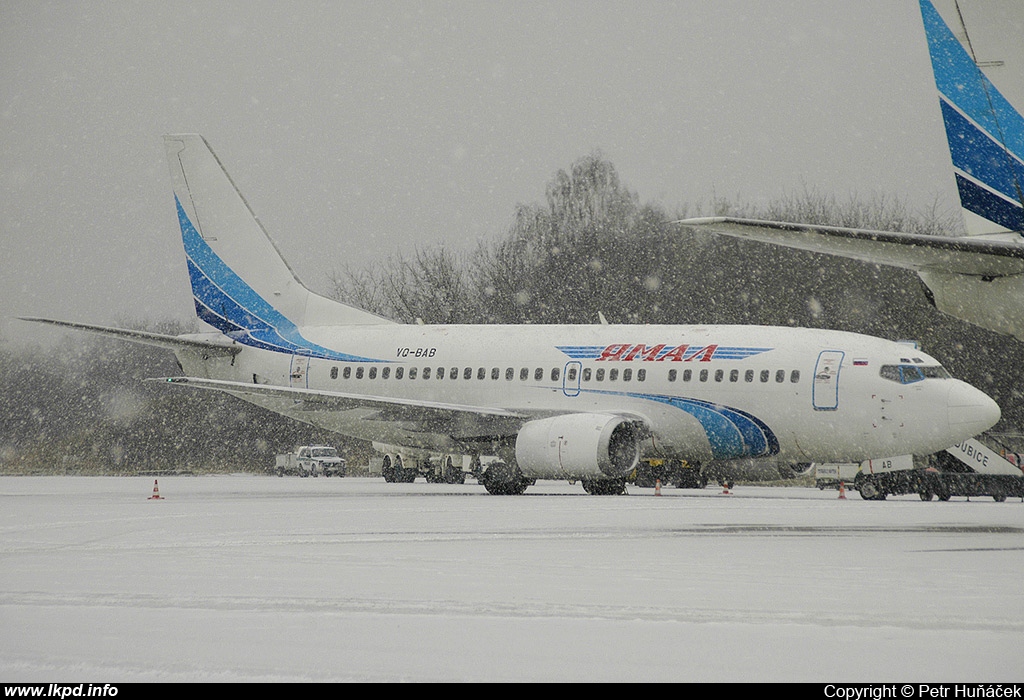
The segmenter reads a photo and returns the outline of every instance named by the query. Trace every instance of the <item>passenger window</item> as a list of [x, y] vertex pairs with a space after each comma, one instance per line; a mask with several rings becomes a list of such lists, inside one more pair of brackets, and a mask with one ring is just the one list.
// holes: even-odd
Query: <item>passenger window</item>
[[760, 372], [760, 382], [765, 383], [769, 381], [770, 375], [770, 371], [766, 369]]
[[436, 372], [436, 376], [438, 380], [443, 380], [445, 376], [445, 370], [443, 367], [439, 367]]
[[596, 370], [596, 381], [600, 381], [599, 382], [604, 380], [605, 373], [605, 369], [604, 368], [600, 368]]
[[785, 370], [776, 370], [775, 380], [778, 384], [784, 382], [785, 378]]
[[364, 372], [364, 368], [359, 366], [356, 370], [355, 377], [357, 379], [362, 379], [363, 377]]
[[423, 368], [422, 378], [425, 380], [429, 379], [431, 375], [431, 369], [430, 367], [427, 367]]
[[591, 380], [591, 376], [592, 372], [590, 368], [584, 368], [582, 372], [582, 379], [584, 382], [588, 382]]
[[417, 375], [417, 368], [414, 367], [409, 369], [409, 379], [412, 380], [416, 379]]
[[800, 370], [793, 370], [790, 375], [790, 383], [798, 383], [800, 380]]
[[701, 369], [699, 375], [699, 380], [702, 382], [706, 382], [708, 378], [708, 370], [706, 369]]
[[639, 369], [637, 372], [637, 382], [641, 382], [645, 381], [646, 377], [646, 370], [644, 369]]
[[457, 367], [452, 367], [450, 370], [449, 374], [449, 378], [452, 380], [457, 380], [459, 375], [459, 371]]
[[730, 371], [730, 382], [737, 382], [739, 378], [739, 371], [738, 369], [734, 369]]
[[554, 381], [558, 381], [560, 377], [560, 372], [558, 368], [555, 368], [551, 370], [551, 380]]
[[385, 366], [382, 370], [381, 374], [381, 378], [385, 380], [389, 378], [390, 374], [391, 368], [387, 366]]
[[528, 380], [529, 376], [529, 372], [528, 368], [522, 368], [520, 371], [520, 381], [524, 381]]
[[747, 369], [744, 376], [745, 382], [753, 382], [754, 378], [754, 369]]
[[691, 381], [692, 377], [692, 370], [690, 369], [686, 369], [683, 373], [683, 382], [687, 382]]
[[397, 367], [395, 371], [395, 379], [398, 380], [402, 379], [404, 374], [404, 368], [402, 367]]
[[515, 370], [511, 367], [506, 369], [505, 375], [506, 381], [513, 381], [515, 374]]
[[623, 372], [623, 381], [631, 381], [632, 375], [632, 370], [630, 369], [624, 369]]
[[342, 375], [344, 379], [349, 379], [351, 376], [351, 367], [347, 366], [343, 369]]
[[377, 375], [377, 368], [374, 366], [369, 369], [369, 373], [368, 376], [370, 380], [376, 379]]
[[571, 382], [576, 380], [577, 372], [577, 367], [570, 367], [567, 372], [567, 380]]
[[724, 371], [721, 369], [717, 369], [714, 376], [716, 382], [720, 382], [722, 381], [724, 376]]
[[610, 381], [617, 381], [619, 369], [614, 368], [609, 370], [608, 376]]
[[500, 373], [500, 369], [496, 367], [491, 369], [491, 380], [495, 380], [499, 379]]
[[482, 367], [479, 367], [477, 373], [477, 380], [481, 380], [485, 379], [486, 375], [486, 369]]
[[338, 370], [339, 369], [335, 366], [331, 368], [330, 373], [330, 378], [333, 379], [337, 379], [339, 374]]
[[677, 378], [677, 370], [673, 369], [670, 369], [668, 373], [668, 381], [671, 382], [675, 382]]
[[467, 366], [464, 370], [464, 379], [468, 380], [472, 378], [472, 368]]
[[536, 368], [535, 372], [534, 373], [534, 380], [537, 381], [541, 381], [543, 378], [543, 368]]

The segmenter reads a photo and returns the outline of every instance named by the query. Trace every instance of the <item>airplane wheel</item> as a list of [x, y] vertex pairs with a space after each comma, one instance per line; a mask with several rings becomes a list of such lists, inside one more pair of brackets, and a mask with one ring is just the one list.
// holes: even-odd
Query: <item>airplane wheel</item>
[[451, 456], [447, 456], [442, 461], [441, 473], [439, 477], [440, 482], [448, 484], [463, 484], [465, 481], [465, 475], [461, 468], [455, 466], [455, 462]]
[[863, 500], [885, 500], [886, 496], [885, 492], [878, 488], [876, 484], [871, 480], [863, 480], [858, 489], [858, 490]]
[[930, 492], [920, 492], [919, 494], [921, 501], [931, 501], [935, 495]]
[[621, 495], [626, 493], [625, 483], [625, 479], [601, 479], [599, 480], [583, 480], [582, 485], [586, 493], [593, 495]]
[[995, 502], [1005, 502], [1006, 500], [1006, 495], [994, 495], [993, 498]]
[[707, 483], [707, 476], [702, 473], [699, 469], [693, 467], [681, 470], [675, 485], [679, 488], [685, 488], [702, 489], [706, 487]]
[[481, 481], [488, 493], [495, 495], [523, 495], [529, 483], [523, 477], [519, 469], [500, 462], [493, 462], [483, 473]]

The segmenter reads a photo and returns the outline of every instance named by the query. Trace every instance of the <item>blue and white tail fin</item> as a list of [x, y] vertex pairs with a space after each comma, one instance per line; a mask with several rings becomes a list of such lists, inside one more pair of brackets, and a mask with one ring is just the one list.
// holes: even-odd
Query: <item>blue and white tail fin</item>
[[[968, 233], [975, 234], [1011, 231], [1024, 233], [1024, 118], [983, 73], [966, 47], [956, 37], [930, 0], [919, 0], [943, 117]], [[951, 21], [961, 19], [958, 6]], [[970, 41], [965, 29], [965, 41]]]
[[301, 327], [379, 324], [391, 322], [376, 315], [317, 295], [303, 285], [288, 266], [209, 146], [200, 135], [165, 135], [177, 211], [197, 314], [200, 319], [243, 343], [292, 352], [318, 354], [298, 331]]

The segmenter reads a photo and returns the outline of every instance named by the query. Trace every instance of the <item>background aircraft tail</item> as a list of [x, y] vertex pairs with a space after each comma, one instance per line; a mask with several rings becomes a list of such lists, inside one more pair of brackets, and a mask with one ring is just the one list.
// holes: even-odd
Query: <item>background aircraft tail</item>
[[360, 309], [342, 304], [313, 293], [300, 282], [282, 257], [207, 143], [199, 134], [164, 136], [178, 215], [197, 315], [202, 320], [244, 343], [300, 353], [311, 350], [297, 329], [306, 326], [383, 324], [390, 321]]
[[[919, 0], [941, 108], [968, 233], [974, 234], [1010, 231], [1024, 232], [1024, 118], [983, 73], [975, 61], [966, 27], [963, 31], [965, 47], [936, 10], [931, 0]], [[959, 25], [962, 16], [957, 5], [955, 19]]]

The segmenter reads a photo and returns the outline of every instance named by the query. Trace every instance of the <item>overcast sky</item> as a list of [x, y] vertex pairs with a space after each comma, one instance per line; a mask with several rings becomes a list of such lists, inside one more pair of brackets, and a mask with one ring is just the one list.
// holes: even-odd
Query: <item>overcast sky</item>
[[[551, 175], [597, 148], [615, 164], [623, 181], [645, 201], [659, 201], [671, 211], [719, 196], [756, 203], [808, 188], [837, 197], [895, 195], [914, 208], [958, 207], [917, 0], [680, 0], [676, 2], [547, 1], [141, 2], [80, 3], [0, 0], [0, 318], [0, 338], [11, 340], [30, 329], [6, 317], [32, 314], [103, 324], [129, 317], [189, 318], [191, 304], [161, 134], [175, 132], [203, 133], [302, 280], [322, 292], [330, 272], [346, 263], [359, 266], [402, 249], [439, 245], [466, 249], [506, 231], [516, 204], [540, 201]], [[1024, 2], [993, 0], [995, 21], [966, 19], [974, 43], [1022, 49]], [[1023, 91], [1020, 71], [1007, 84]]]

